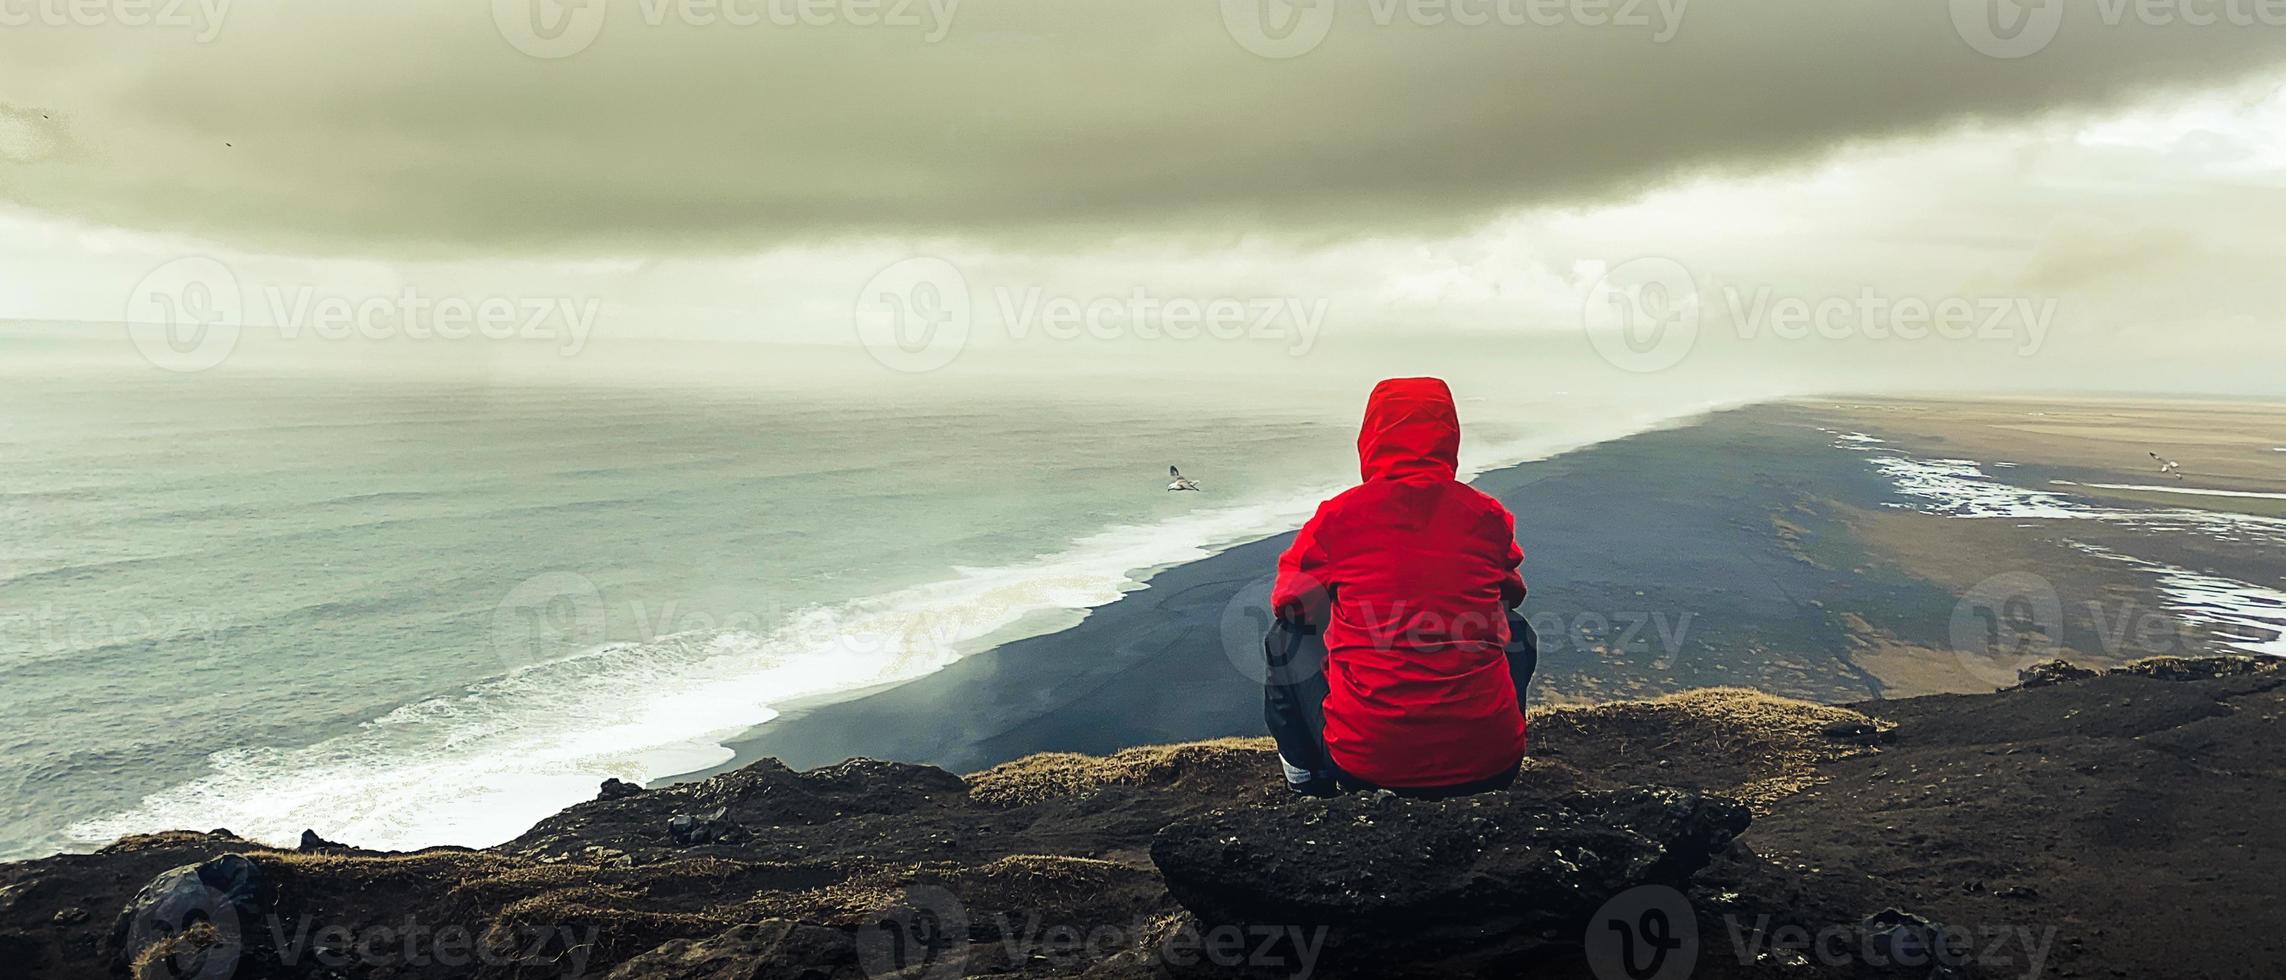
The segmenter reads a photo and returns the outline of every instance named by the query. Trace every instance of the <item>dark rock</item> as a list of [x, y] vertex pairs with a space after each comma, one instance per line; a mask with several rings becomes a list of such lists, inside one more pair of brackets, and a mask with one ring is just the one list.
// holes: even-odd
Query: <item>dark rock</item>
[[304, 852], [333, 851], [345, 851], [353, 849], [347, 845], [328, 840], [320, 836], [312, 829], [305, 829], [301, 836], [297, 849]]
[[1824, 738], [1861, 744], [1872, 744], [1885, 740], [1889, 730], [1870, 719], [1852, 719], [1834, 721], [1821, 727], [1820, 733]]
[[862, 976], [853, 938], [839, 930], [779, 920], [741, 925], [705, 940], [673, 940], [625, 962], [610, 974], [607, 980], [827, 980]]
[[2039, 688], [2074, 682], [2100, 676], [2100, 672], [2074, 665], [2064, 660], [2059, 659], [2022, 668], [2018, 672], [2019, 688]]
[[643, 788], [639, 785], [614, 778], [609, 778], [602, 782], [597, 798], [599, 800], [614, 800], [636, 795], [643, 792]]
[[1924, 917], [1889, 907], [1866, 918], [1858, 927], [1861, 941], [1858, 948], [1869, 966], [1880, 968], [1902, 965], [1923, 965], [1924, 975], [1933, 978], [1948, 978], [1958, 976], [1953, 966], [1964, 962], [1969, 951], [1959, 948], [1952, 932]]
[[[111, 943], [117, 968], [135, 976], [151, 975], [218, 980], [232, 976], [238, 963], [248, 954], [247, 942], [258, 938], [264, 880], [260, 866], [246, 856], [231, 853], [196, 865], [187, 865], [162, 873], [139, 891], [125, 906], [113, 927]], [[139, 961], [163, 957], [164, 963], [148, 964]]]
[[1505, 953], [1556, 942], [1575, 942], [1597, 908], [1613, 896], [1642, 883], [1679, 886], [1745, 829], [1751, 818], [1744, 805], [1724, 798], [1667, 788], [1634, 788], [1616, 792], [1576, 793], [1554, 802], [1497, 794], [1437, 801], [1352, 797], [1258, 809], [1218, 811], [1170, 825], [1160, 832], [1150, 851], [1172, 895], [1205, 925], [1329, 926], [1329, 946], [1356, 960], [1378, 960], [1422, 951]]
[[[774, 759], [763, 759], [741, 769], [694, 782], [656, 786], [616, 798], [588, 801], [545, 819], [503, 848], [513, 852], [568, 858], [599, 844], [634, 853], [663, 844], [657, 829], [673, 817], [721, 811], [724, 819], [744, 829], [826, 826], [869, 814], [899, 819], [967, 802], [967, 784], [961, 777], [934, 767], [856, 759], [807, 772], [795, 772]], [[738, 838], [752, 844], [754, 836], [748, 832]]]
[[61, 926], [74, 925], [85, 921], [91, 916], [85, 908], [69, 908], [58, 911], [50, 920], [55, 924]]
[[[1535, 758], [1512, 791], [1469, 800], [1290, 800], [1268, 740], [1148, 750], [1150, 760], [1055, 758], [964, 781], [940, 770], [861, 762], [797, 774], [776, 763], [568, 808], [508, 847], [304, 855], [191, 831], [136, 835], [91, 852], [0, 865], [0, 979], [111, 980], [132, 976], [130, 946], [154, 975], [205, 978], [232, 951], [220, 922], [243, 922], [235, 980], [491, 980], [578, 975], [667, 976], [721, 962], [751, 976], [806, 962], [819, 980], [856, 980], [873, 963], [878, 980], [950, 980], [952, 963], [972, 975], [1107, 980], [1293, 977], [1311, 963], [1315, 980], [1415, 977], [1587, 977], [1597, 954], [1568, 919], [1627, 881], [1689, 878], [1681, 896], [1697, 920], [1696, 980], [1931, 980], [1939, 971], [1876, 966], [1860, 954], [1866, 934], [1890, 951], [1929, 945], [1925, 922], [2007, 926], [2018, 938], [1995, 954], [1988, 937], [1953, 931], [1988, 955], [1958, 968], [1966, 976], [1997, 978], [2059, 973], [2223, 980], [2277, 959], [2275, 930], [2201, 927], [2246, 921], [2247, 896], [2286, 876], [2286, 850], [2268, 846], [2286, 778], [2274, 735], [2286, 708], [2286, 673], [2160, 683], [2132, 672], [2005, 694], [1876, 701], [1859, 710], [1897, 733], [1873, 754], [1819, 735], [1836, 716], [1763, 702], [1681, 701], [1646, 710], [1550, 711], [1535, 730]], [[140, 888], [239, 854], [260, 867], [254, 902], [207, 901], [224, 915], [159, 912], [136, 944], [106, 933]], [[514, 961], [482, 968], [373, 962], [358, 947], [407, 921], [512, 940]], [[737, 845], [673, 846], [663, 827], [717, 811], [747, 834]], [[1737, 824], [1703, 794], [1752, 795], [1760, 814], [1748, 836], [1692, 871]], [[783, 949], [725, 931], [772, 918], [816, 927]], [[1287, 932], [1215, 930], [1174, 905], [1176, 895], [1204, 910]], [[1796, 933], [1831, 940], [1832, 957], [1777, 946]], [[927, 954], [922, 970], [879, 950], [895, 937]], [[850, 972], [833, 931], [856, 942], [857, 973]], [[1646, 782], [1679, 783], [1686, 791], [1616, 790]], [[2137, 670], [2195, 679], [2197, 667]], [[1168, 876], [1135, 858], [1152, 849]], [[797, 952], [814, 938], [837, 951]], [[1302, 942], [1322, 958], [1287, 957]], [[1859, 929], [1877, 909], [1902, 911]]]
[[743, 829], [727, 818], [725, 810], [719, 808], [709, 813], [697, 815], [679, 814], [671, 818], [668, 823], [669, 838], [678, 846], [735, 843], [745, 837]]

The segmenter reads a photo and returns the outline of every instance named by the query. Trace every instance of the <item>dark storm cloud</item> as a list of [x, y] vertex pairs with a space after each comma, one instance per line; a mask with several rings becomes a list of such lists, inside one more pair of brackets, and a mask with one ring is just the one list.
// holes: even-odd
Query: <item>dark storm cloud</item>
[[[0, 202], [96, 223], [201, 234], [244, 245], [302, 250], [706, 250], [868, 234], [958, 234], [1038, 244], [1128, 231], [1218, 241], [1257, 231], [1308, 236], [1458, 226], [1511, 207], [1620, 199], [1681, 175], [1790, 163], [1847, 142], [2117, 103], [2167, 87], [2222, 83], [2282, 58], [2286, 26], [2152, 22], [2147, 9], [2076, 3], [2049, 44], [2037, 5], [2018, 34], [1955, 19], [1978, 1], [1808, 0], [1351, 2], [1328, 7], [1086, 0], [598, 0], [540, 0], [541, 32], [523, 1], [186, 5], [175, 23], [128, 19], [129, 0], [87, 9], [46, 0], [0, 0], [0, 97], [20, 145], [0, 154]], [[1257, 28], [1259, 10], [1301, 17], [1283, 40]]]

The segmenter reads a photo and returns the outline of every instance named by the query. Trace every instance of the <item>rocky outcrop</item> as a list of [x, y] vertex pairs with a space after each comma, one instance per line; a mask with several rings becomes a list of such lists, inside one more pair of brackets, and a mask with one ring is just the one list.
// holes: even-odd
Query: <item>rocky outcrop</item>
[[1172, 824], [1160, 832], [1150, 852], [1173, 897], [1207, 926], [1326, 928], [1329, 949], [1349, 963], [1418, 959], [1426, 952], [1448, 961], [1503, 956], [1553, 943], [1577, 944], [1595, 910], [1620, 893], [1648, 883], [1680, 888], [1751, 822], [1744, 804], [1682, 790], [1645, 787], [1613, 792], [1576, 792], [1550, 802], [1501, 793], [1453, 800], [1413, 801], [1382, 793], [1218, 812]]
[[314, 838], [306, 849], [267, 848], [220, 831], [131, 837], [100, 851], [0, 866], [0, 975], [85, 980], [141, 975], [239, 980], [639, 977], [949, 980], [958, 976], [1196, 977], [1610, 977], [1625, 939], [1679, 956], [1694, 980], [1748, 977], [2236, 976], [2250, 964], [2286, 962], [2286, 929], [2212, 927], [2270, 914], [2256, 901], [2286, 875], [2271, 816], [2286, 804], [2286, 764], [2274, 749], [2286, 710], [2286, 674], [2269, 661], [2169, 659], [2095, 675], [2057, 669], [2047, 682], [1996, 693], [1834, 707], [1725, 690], [1546, 712], [1535, 723], [1534, 756], [1510, 791], [1428, 803], [1372, 795], [1299, 802], [1286, 795], [1268, 740], [1236, 740], [1020, 761], [966, 778], [928, 767], [857, 761], [802, 773], [768, 761], [694, 783], [615, 794], [570, 808], [502, 847], [382, 854]]
[[2083, 680], [2099, 676], [2099, 671], [2080, 667], [2063, 660], [2055, 660], [2018, 669], [2019, 687], [2026, 688], [2046, 687]]

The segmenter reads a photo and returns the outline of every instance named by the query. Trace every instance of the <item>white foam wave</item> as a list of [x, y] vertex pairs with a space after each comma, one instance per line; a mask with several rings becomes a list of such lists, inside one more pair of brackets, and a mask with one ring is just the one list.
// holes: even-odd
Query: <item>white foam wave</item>
[[1841, 448], [1863, 451], [1885, 444], [1884, 440], [1864, 433], [1848, 432], [1820, 427], [1819, 430], [1835, 437], [1836, 445]]
[[2093, 488], [2232, 498], [2271, 499], [2286, 500], [2286, 493], [2277, 493], [2227, 490], [2174, 486], [2130, 485], [2099, 483], [2079, 484], [2068, 481], [2050, 481], [2059, 485], [2083, 485]]
[[2140, 568], [2154, 575], [2170, 609], [2179, 619], [2201, 626], [2226, 645], [2249, 654], [2286, 657], [2286, 592], [2128, 555], [2100, 547], [2074, 542], [2079, 550]]
[[[1921, 459], [1903, 456], [1869, 457], [1869, 462], [1891, 479], [1894, 488], [1909, 501], [1891, 505], [1953, 517], [2049, 520], [2097, 520], [2153, 532], [2199, 534], [2220, 542], [2286, 545], [2286, 520], [2254, 515], [2184, 508], [2133, 510], [2101, 505], [2079, 497], [2015, 486], [1987, 476], [1976, 461], [1956, 459]], [[2065, 481], [2051, 481], [2058, 486], [2075, 486]]]
[[1889, 479], [1899, 494], [1915, 499], [1915, 504], [1897, 505], [1949, 516], [1975, 518], [2075, 519], [2095, 517], [2100, 515], [2064, 496], [2026, 489], [1988, 478], [1976, 461], [1956, 459], [1922, 459], [1900, 456], [1876, 456], [1868, 460]]
[[[2134, 510], [2105, 506], [2060, 494], [2017, 487], [1986, 476], [1975, 461], [1884, 456], [1868, 460], [1891, 479], [1897, 491], [1912, 502], [1897, 505], [1923, 512], [1955, 517], [2100, 521], [2156, 534], [2194, 534], [2225, 543], [2286, 546], [2286, 521], [2252, 515], [2180, 508]], [[2152, 572], [2169, 609], [2182, 620], [2199, 625], [2230, 646], [2252, 654], [2286, 656], [2286, 592], [2078, 542], [2070, 542], [2075, 548]], [[2111, 489], [2177, 489], [2088, 484]], [[2273, 496], [2277, 495], [2219, 493], [2225, 496]], [[2078, 486], [2067, 481], [2051, 481], [2058, 486]]]

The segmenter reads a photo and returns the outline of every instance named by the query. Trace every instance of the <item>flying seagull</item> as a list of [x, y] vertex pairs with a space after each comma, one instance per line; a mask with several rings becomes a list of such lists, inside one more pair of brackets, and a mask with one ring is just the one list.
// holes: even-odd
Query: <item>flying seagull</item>
[[1166, 490], [1171, 491], [1202, 491], [1202, 487], [1194, 481], [1184, 477], [1176, 466], [1170, 465], [1169, 474], [1171, 481]]
[[2163, 457], [2156, 453], [2149, 453], [2152, 459], [2160, 463], [2159, 472], [2163, 475], [2171, 474], [2180, 480], [2182, 476], [2179, 472], [2179, 463]]

